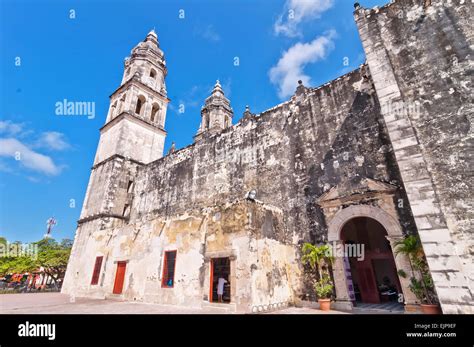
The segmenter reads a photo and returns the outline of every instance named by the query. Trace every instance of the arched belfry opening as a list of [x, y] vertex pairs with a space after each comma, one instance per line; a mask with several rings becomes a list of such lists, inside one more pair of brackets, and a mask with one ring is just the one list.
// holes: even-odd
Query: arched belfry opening
[[144, 107], [145, 101], [145, 97], [141, 95], [137, 98], [137, 100], [135, 112], [136, 114], [141, 115]]
[[150, 117], [150, 121], [153, 123], [155, 123], [157, 121], [159, 114], [160, 107], [159, 106], [157, 103], [154, 103], [152, 107], [152, 109]]

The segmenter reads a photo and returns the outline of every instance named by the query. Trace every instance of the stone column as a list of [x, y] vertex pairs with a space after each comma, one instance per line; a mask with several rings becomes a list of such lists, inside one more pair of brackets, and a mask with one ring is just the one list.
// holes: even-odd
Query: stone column
[[[403, 295], [403, 302], [407, 311], [411, 311], [411, 307], [412, 307], [420, 302], [418, 300], [409, 287], [410, 283], [410, 279], [413, 275], [413, 274], [409, 259], [406, 255], [402, 254], [395, 255], [395, 246], [396, 242], [403, 239], [403, 236], [386, 236], [386, 238], [390, 243], [394, 258], [397, 270], [397, 274], [400, 282]], [[406, 275], [405, 277], [400, 276], [398, 273], [399, 270], [403, 270]]]
[[344, 245], [340, 239], [336, 241], [332, 241], [333, 249], [336, 251], [333, 266], [333, 272], [334, 282], [336, 293], [336, 299], [335, 308], [338, 309], [348, 310], [352, 310], [353, 306], [352, 302], [349, 296], [347, 281], [345, 273], [344, 262], [344, 258], [337, 255], [344, 255], [343, 249]]
[[230, 287], [231, 297], [231, 303], [236, 303], [237, 301], [237, 288], [236, 281], [237, 283], [236, 268], [237, 263], [236, 261], [237, 257], [235, 255], [231, 255], [229, 258], [230, 262], [230, 273], [229, 277], [230, 283], [231, 289]]
[[203, 296], [202, 294], [203, 301], [212, 302], [212, 298], [209, 297], [210, 291], [210, 271], [211, 267], [210, 264], [211, 258], [205, 255], [204, 260], [204, 275], [203, 292]]

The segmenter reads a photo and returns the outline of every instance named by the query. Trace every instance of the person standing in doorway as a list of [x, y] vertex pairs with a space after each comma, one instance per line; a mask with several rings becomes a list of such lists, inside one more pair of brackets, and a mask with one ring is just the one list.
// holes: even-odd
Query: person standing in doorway
[[222, 277], [219, 277], [218, 279], [217, 292], [218, 298], [218, 302], [222, 303], [223, 301], [224, 285], [229, 282], [228, 281]]

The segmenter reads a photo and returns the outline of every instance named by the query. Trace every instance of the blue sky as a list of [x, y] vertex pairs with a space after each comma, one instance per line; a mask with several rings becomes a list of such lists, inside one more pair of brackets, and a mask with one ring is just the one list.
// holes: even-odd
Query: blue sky
[[[123, 61], [130, 51], [154, 27], [168, 65], [167, 90], [171, 103], [167, 115], [165, 153], [174, 140], [178, 149], [190, 144], [200, 122], [200, 109], [216, 80], [220, 80], [234, 110], [234, 123], [240, 118], [247, 103], [253, 112], [259, 113], [289, 98], [299, 78], [310, 86], [318, 86], [359, 66], [365, 59], [352, 14], [354, 2], [345, 0], [269, 0], [118, 1], [106, 0], [96, 1], [0, 0], [0, 235], [11, 241], [33, 242], [43, 237], [48, 217], [54, 216], [59, 221], [53, 232], [55, 239], [73, 238], [99, 137], [99, 129], [104, 123], [109, 104], [108, 96], [119, 86], [123, 71]], [[55, 114], [55, 103], [63, 100], [95, 102], [95, 118], [89, 120], [87, 116], [59, 116]], [[387, 3], [383, 0], [361, 0], [360, 4], [366, 8]], [[177, 113], [180, 103], [185, 106], [185, 113]]]

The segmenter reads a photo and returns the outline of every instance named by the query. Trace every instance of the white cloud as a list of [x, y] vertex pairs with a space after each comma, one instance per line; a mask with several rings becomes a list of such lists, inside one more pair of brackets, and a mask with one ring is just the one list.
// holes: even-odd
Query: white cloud
[[36, 152], [18, 140], [13, 138], [2, 138], [0, 141], [0, 156], [7, 157], [11, 157], [20, 160], [17, 160], [20, 164], [32, 170], [51, 175], [55, 175], [59, 174], [61, 170], [50, 157]]
[[21, 123], [14, 123], [9, 120], [5, 120], [7, 121], [0, 121], [0, 133], [5, 133], [9, 135], [15, 135], [19, 133], [23, 130], [23, 124]]
[[307, 64], [316, 62], [326, 58], [329, 52], [334, 48], [334, 44], [333, 40], [337, 33], [333, 30], [326, 34], [316, 38], [312, 41], [308, 43], [297, 43], [284, 52], [276, 65], [270, 69], [269, 76], [272, 83], [278, 86], [278, 94], [281, 99], [285, 98], [293, 94], [296, 88], [299, 79], [307, 86], [311, 85], [311, 78], [303, 72], [304, 68]]
[[60, 151], [68, 149], [72, 146], [65, 140], [65, 136], [61, 132], [50, 131], [48, 132], [43, 132], [37, 142], [37, 146], [43, 148], [47, 148], [45, 149]]
[[[59, 175], [65, 166], [58, 166], [50, 156], [41, 153], [37, 150], [41, 148], [53, 151], [60, 151], [70, 149], [71, 145], [66, 140], [64, 134], [54, 131], [50, 131], [42, 132], [39, 136], [35, 136], [34, 130], [30, 129], [26, 129], [24, 123], [15, 123], [9, 120], [0, 121], [0, 152], [0, 171], [12, 173], [18, 172], [21, 167], [29, 169], [36, 172], [48, 175]], [[11, 164], [17, 162], [16, 166]], [[33, 180], [29, 176], [28, 179]]]
[[316, 19], [320, 17], [322, 13], [330, 9], [334, 5], [334, 0], [287, 0], [284, 7], [284, 11], [278, 18], [274, 25], [274, 31], [276, 35], [284, 35], [290, 37], [295, 37], [300, 35], [299, 26], [303, 21]]

